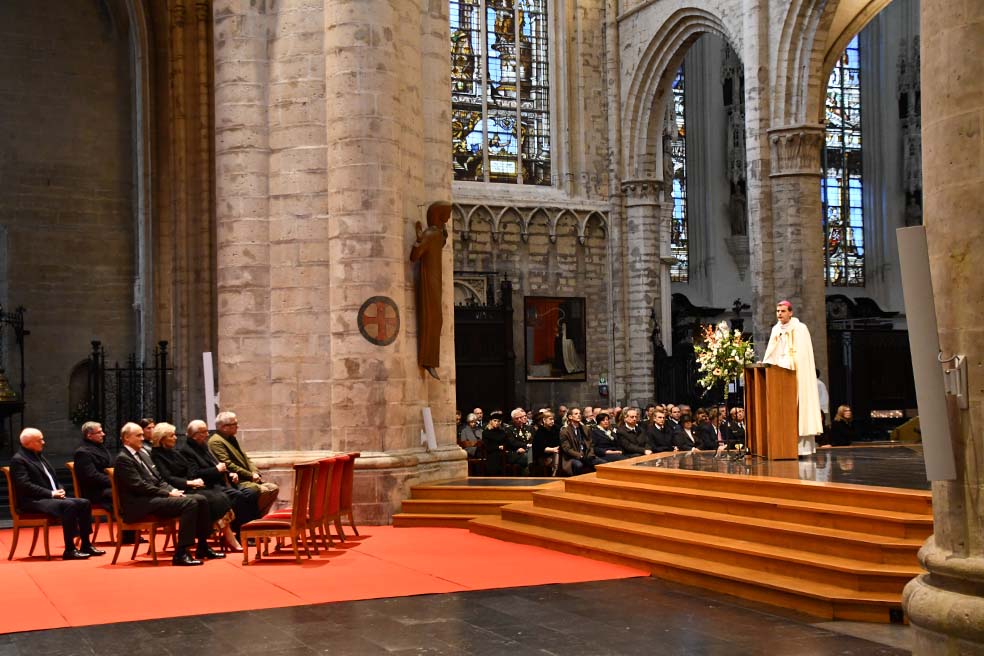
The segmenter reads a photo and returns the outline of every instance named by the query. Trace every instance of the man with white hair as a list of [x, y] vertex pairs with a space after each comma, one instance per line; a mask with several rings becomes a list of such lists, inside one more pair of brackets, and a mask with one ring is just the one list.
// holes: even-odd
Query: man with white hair
[[[27, 427], [20, 434], [21, 449], [11, 458], [11, 475], [17, 498], [17, 511], [28, 513], [40, 513], [57, 518], [62, 523], [64, 542], [63, 560], [78, 560], [104, 555], [104, 551], [95, 548], [90, 541], [92, 519], [90, 502], [86, 499], [68, 497], [64, 489], [56, 481], [54, 469], [42, 454], [45, 442], [41, 430]], [[76, 536], [80, 539], [80, 548], [76, 550], [75, 543]]]
[[216, 431], [208, 440], [208, 448], [220, 462], [224, 463], [228, 472], [238, 475], [240, 488], [255, 490], [259, 493], [258, 505], [260, 516], [266, 515], [276, 500], [279, 493], [279, 487], [275, 484], [264, 480], [257, 467], [255, 467], [237, 440], [238, 420], [235, 413], [226, 411], [218, 414], [215, 419]]

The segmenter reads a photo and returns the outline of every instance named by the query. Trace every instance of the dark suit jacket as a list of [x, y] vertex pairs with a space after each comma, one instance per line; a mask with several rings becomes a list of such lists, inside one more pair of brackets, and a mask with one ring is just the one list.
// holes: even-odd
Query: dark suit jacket
[[610, 438], [599, 426], [595, 425], [590, 428], [589, 434], [594, 450], [594, 455], [600, 458], [605, 458], [605, 451], [610, 450], [621, 450], [613, 430]]
[[673, 445], [682, 451], [689, 451], [695, 448], [700, 449], [701, 445], [700, 439], [695, 430], [691, 429], [692, 439], [687, 437], [685, 430], [682, 427], [682, 426], [673, 431], [672, 436]]
[[159, 446], [152, 449], [151, 457], [161, 477], [171, 486], [178, 489], [189, 491], [187, 481], [194, 479], [191, 465], [176, 448], [168, 449]]
[[172, 486], [164, 482], [153, 463], [150, 464], [151, 472], [147, 472], [144, 468], [127, 449], [123, 447], [115, 460], [115, 475], [118, 488], [120, 507], [120, 512], [125, 521], [138, 521], [151, 512], [149, 500], [155, 497], [168, 497]]
[[648, 441], [648, 437], [641, 427], [637, 425], [633, 431], [623, 425], [616, 428], [616, 439], [620, 447], [624, 454], [634, 456], [639, 455], [643, 455], [649, 447]]
[[112, 467], [112, 457], [108, 449], [102, 444], [97, 444], [84, 439], [74, 455], [75, 470], [80, 489], [75, 491], [77, 495], [96, 503], [102, 503], [106, 498], [106, 493], [110, 488], [109, 476], [105, 473], [105, 469]]
[[189, 439], [179, 450], [191, 467], [191, 478], [202, 478], [207, 486], [223, 486], [227, 484], [226, 474], [216, 468], [218, 461], [205, 444], [200, 446], [195, 442]]
[[[701, 449], [714, 450], [718, 448], [718, 438], [713, 424], [704, 424], [695, 428], [695, 432], [700, 439]], [[726, 426], [723, 423], [720, 428], [723, 441], [726, 445], [730, 447], [733, 441], [732, 437]]]
[[650, 448], [654, 453], [669, 452], [673, 450], [673, 446], [672, 432], [666, 422], [661, 429], [654, 424], [650, 424], [648, 434]]
[[58, 488], [62, 489], [55, 476], [55, 470], [42, 454], [37, 454], [22, 447], [13, 455], [10, 465], [12, 481], [16, 489], [18, 512], [41, 512], [31, 503], [35, 500], [52, 499], [53, 488], [45, 472], [46, 468]]
[[744, 443], [746, 440], [746, 430], [744, 426], [740, 425], [736, 422], [728, 422], [728, 429], [731, 434], [734, 441], [738, 443]]

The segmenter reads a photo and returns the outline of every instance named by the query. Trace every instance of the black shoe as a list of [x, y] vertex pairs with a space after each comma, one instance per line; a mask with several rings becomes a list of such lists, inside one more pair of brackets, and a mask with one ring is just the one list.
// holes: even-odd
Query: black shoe
[[106, 552], [97, 548], [92, 545], [86, 546], [84, 544], [80, 550], [81, 552], [90, 556], [96, 556], [94, 557], [105, 555]]
[[226, 557], [224, 553], [217, 552], [206, 546], [201, 548], [201, 546], [196, 549], [195, 557], [200, 560], [222, 559]]
[[198, 566], [203, 564], [202, 561], [194, 559], [186, 553], [181, 553], [175, 555], [172, 559], [172, 564], [175, 566]]
[[69, 548], [64, 551], [62, 558], [64, 560], [84, 560], [89, 558], [90, 554], [73, 548]]

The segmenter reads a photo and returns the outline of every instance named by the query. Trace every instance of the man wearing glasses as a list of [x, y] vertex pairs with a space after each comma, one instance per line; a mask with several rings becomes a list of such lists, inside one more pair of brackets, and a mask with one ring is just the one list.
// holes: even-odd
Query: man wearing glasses
[[257, 467], [256, 468], [240, 445], [236, 436], [238, 429], [238, 421], [234, 412], [222, 412], [215, 418], [216, 432], [208, 440], [208, 448], [220, 462], [225, 464], [228, 472], [238, 477], [240, 489], [255, 490], [259, 493], [258, 505], [260, 517], [265, 516], [276, 500], [280, 490], [276, 484], [264, 481]]

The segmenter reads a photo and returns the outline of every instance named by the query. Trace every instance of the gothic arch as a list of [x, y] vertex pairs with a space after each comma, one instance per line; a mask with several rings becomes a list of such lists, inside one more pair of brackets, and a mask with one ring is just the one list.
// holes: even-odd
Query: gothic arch
[[626, 145], [625, 179], [641, 179], [661, 176], [662, 167], [659, 162], [662, 145], [663, 109], [673, 79], [690, 45], [705, 33], [716, 34], [731, 45], [737, 53], [741, 53], [740, 40], [725, 25], [719, 17], [703, 9], [686, 8], [678, 10], [665, 20], [653, 36], [641, 57], [629, 86], [623, 120], [626, 130], [623, 141]]
[[844, 0], [794, 0], [788, 7], [781, 31], [778, 49], [779, 57], [775, 70], [775, 88], [772, 111], [774, 126], [786, 126], [823, 123], [826, 82], [837, 59], [851, 39], [867, 25], [892, 0], [869, 0], [855, 4]]

